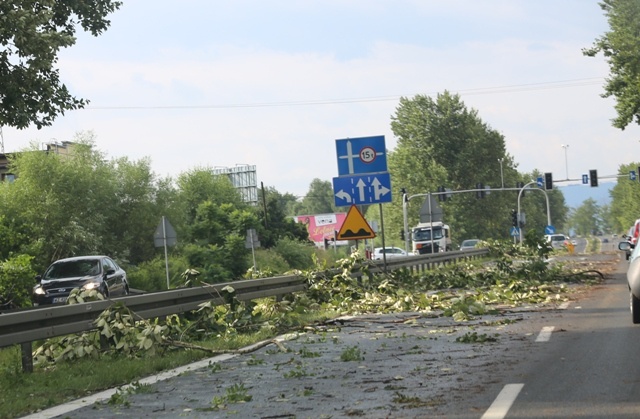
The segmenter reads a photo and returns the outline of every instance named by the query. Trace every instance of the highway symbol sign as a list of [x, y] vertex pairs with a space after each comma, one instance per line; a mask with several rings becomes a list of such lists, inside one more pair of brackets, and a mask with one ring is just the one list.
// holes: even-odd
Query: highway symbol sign
[[510, 234], [512, 237], [516, 237], [520, 235], [520, 231], [518, 227], [513, 226], [512, 228], [511, 226]]
[[544, 184], [543, 177], [538, 177], [536, 181], [538, 187], [542, 188]]
[[629, 179], [633, 181], [635, 181], [637, 178], [636, 171], [632, 170], [629, 173]]
[[341, 206], [370, 204], [391, 202], [392, 200], [390, 173], [378, 173], [375, 174], [339, 177], [333, 178], [334, 198], [336, 206]]
[[554, 226], [552, 225], [547, 225], [544, 230], [546, 235], [555, 234], [556, 232], [556, 230]]
[[348, 240], [371, 239], [376, 237], [376, 235], [365, 219], [362, 214], [355, 205], [352, 205], [348, 212], [346, 217], [337, 235], [337, 240]]
[[340, 139], [336, 140], [336, 147], [338, 166], [338, 176], [346, 176], [370, 173], [387, 172], [387, 164], [385, 142], [384, 136], [375, 136], [373, 137], [367, 137], [344, 139]]

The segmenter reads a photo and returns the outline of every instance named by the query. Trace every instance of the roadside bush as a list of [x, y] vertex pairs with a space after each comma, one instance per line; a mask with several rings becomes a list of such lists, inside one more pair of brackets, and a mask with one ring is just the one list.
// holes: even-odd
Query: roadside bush
[[[166, 277], [166, 267], [164, 257], [159, 256], [150, 261], [141, 263], [137, 266], [127, 268], [127, 275], [131, 288], [138, 289], [148, 292], [167, 290]], [[180, 256], [169, 256], [169, 276], [171, 288], [175, 288], [181, 285], [183, 281], [182, 276], [183, 272], [190, 268], [185, 258]]]
[[[277, 275], [279, 274], [283, 274], [291, 270], [291, 268], [285, 259], [274, 249], [256, 249], [255, 254], [257, 271], [264, 272], [271, 272]], [[250, 264], [254, 264], [251, 253], [248, 257]]]
[[0, 264], [0, 308], [11, 308], [31, 306], [30, 294], [35, 280], [36, 273], [31, 266], [33, 257], [28, 255], [23, 254], [6, 260]]
[[273, 249], [287, 262], [291, 269], [298, 269], [302, 270], [311, 268], [314, 264], [312, 255], [315, 253], [315, 247], [307, 242], [302, 242], [288, 238], [281, 238]]

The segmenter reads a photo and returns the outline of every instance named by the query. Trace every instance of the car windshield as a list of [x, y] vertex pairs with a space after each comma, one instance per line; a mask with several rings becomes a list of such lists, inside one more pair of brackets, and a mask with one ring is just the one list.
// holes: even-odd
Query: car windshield
[[100, 272], [99, 260], [74, 260], [76, 261], [59, 262], [52, 265], [49, 268], [45, 273], [43, 279], [58, 279], [74, 277], [91, 276], [98, 275]]
[[[431, 229], [427, 227], [428, 228], [418, 228], [413, 230], [413, 241], [424, 241], [431, 240]], [[435, 227], [433, 230], [433, 240], [441, 239], [443, 236], [443, 229], [440, 227]]]
[[462, 244], [463, 247], [475, 247], [478, 242], [478, 240], [464, 240]]

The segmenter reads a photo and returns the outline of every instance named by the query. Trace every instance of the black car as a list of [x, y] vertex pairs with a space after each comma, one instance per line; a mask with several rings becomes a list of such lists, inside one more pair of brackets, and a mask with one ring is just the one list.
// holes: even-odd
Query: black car
[[117, 265], [117, 263], [107, 256], [95, 255], [97, 256], [85, 256], [62, 259], [55, 262], [49, 266], [43, 275], [36, 276], [37, 284], [33, 287], [32, 298], [34, 305], [65, 303], [72, 289], [79, 288], [87, 290], [96, 289], [106, 297], [129, 294], [129, 287], [125, 271]]

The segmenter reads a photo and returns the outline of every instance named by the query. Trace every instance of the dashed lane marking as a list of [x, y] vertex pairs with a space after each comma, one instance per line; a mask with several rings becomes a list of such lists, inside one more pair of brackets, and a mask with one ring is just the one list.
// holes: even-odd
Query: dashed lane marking
[[550, 340], [551, 336], [552, 333], [555, 328], [554, 326], [546, 326], [545, 328], [544, 326], [534, 342], [546, 342]]
[[481, 419], [503, 419], [506, 415], [520, 392], [524, 386], [524, 384], [520, 383], [518, 384], [507, 384], [502, 390], [486, 412], [484, 414]]

